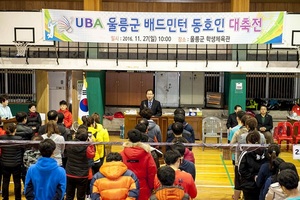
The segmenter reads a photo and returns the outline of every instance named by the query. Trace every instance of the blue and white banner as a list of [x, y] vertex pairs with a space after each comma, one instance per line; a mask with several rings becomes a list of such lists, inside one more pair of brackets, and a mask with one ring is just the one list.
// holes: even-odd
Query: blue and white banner
[[282, 37], [285, 12], [246, 12], [233, 13], [229, 12], [223, 13], [174, 13], [140, 12], [113, 12], [91, 11], [57, 10], [47, 9], [43, 9], [44, 25], [44, 40], [56, 41], [83, 42], [110, 43], [124, 43], [167, 44], [253, 44], [282, 43]]

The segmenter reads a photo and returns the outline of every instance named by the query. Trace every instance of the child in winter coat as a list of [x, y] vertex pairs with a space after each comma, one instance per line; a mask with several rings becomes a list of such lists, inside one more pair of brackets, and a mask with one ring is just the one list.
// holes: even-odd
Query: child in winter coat
[[158, 169], [157, 176], [161, 184], [161, 185], [150, 198], [150, 200], [189, 200], [191, 199], [189, 195], [183, 191], [185, 190], [180, 186], [175, 186], [173, 185], [175, 180], [175, 170], [169, 166], [163, 166]]

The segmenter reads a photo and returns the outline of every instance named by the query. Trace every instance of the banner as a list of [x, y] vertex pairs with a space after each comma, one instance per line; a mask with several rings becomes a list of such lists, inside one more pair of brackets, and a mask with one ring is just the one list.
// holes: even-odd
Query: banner
[[81, 119], [82, 119], [83, 116], [88, 116], [89, 114], [88, 105], [87, 94], [86, 87], [87, 83], [86, 85], [86, 80], [84, 79], [82, 88], [80, 100], [79, 104], [78, 117], [78, 123], [81, 124], [83, 123]]
[[234, 13], [230, 12], [222, 13], [169, 13], [147, 12], [118, 12], [84, 11], [61, 10], [43, 9], [44, 39], [52, 41], [83, 42], [108, 43], [173, 44], [261, 44], [282, 43], [282, 37], [285, 12], [242, 12]]

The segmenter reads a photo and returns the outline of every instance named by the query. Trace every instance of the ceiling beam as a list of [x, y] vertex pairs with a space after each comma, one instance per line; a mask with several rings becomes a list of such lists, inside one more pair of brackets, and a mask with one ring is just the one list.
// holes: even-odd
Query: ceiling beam
[[[102, 2], [121, 2], [119, 3], [126, 2], [130, 2], [151, 3], [230, 3], [230, 0], [102, 0]], [[300, 1], [298, 0], [250, 0], [250, 3], [299, 3]]]
[[[230, 3], [230, 0], [102, 0], [102, 2], [121, 2], [119, 3], [126, 2], [139, 2], [144, 3], [142, 2], [157, 3], [162, 2], [166, 3], [170, 2], [168, 3], [221, 3], [219, 2], [226, 3]], [[250, 0], [250, 3], [300, 3], [300, 1], [298, 0]], [[82, 2], [85, 0], [51, 0], [51, 2]], [[44, 1], [42, 0], [29, 0], [32, 1]], [[6, 0], [0, 0], [0, 2], [3, 1], [8, 1]], [[22, 0], [17, 0], [20, 1]], [[43, 0], [45, 1], [47, 0]]]
[[126, 2], [130, 2], [147, 3], [222, 3], [226, 2], [228, 3], [231, 1], [229, 0], [102, 0], [102, 2], [121, 2], [119, 3]]
[[250, 0], [250, 3], [300, 3], [300, 1], [298, 0]]

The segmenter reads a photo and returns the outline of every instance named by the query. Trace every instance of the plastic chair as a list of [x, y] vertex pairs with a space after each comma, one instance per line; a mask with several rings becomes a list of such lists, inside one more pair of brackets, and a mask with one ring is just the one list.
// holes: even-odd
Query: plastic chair
[[[203, 119], [202, 124], [202, 139], [203, 143], [206, 143], [206, 138], [216, 138], [218, 139], [218, 143], [222, 143], [222, 123], [220, 119], [216, 117], [207, 117]], [[204, 147], [203, 145], [203, 149], [204, 151]]]
[[293, 144], [293, 125], [289, 122], [279, 122], [277, 126], [278, 131], [278, 135], [277, 140], [278, 140], [278, 144], [281, 144], [281, 141], [285, 140], [286, 142], [287, 140], [287, 151], [289, 148], [289, 143]]
[[[298, 143], [300, 139], [300, 122], [296, 121], [298, 122], [294, 122], [293, 125], [293, 131], [294, 129], [293, 133], [294, 139], [294, 144], [298, 144]], [[296, 134], [294, 136], [295, 130], [297, 130]]]
[[275, 143], [278, 143], [278, 136], [279, 134], [278, 127], [275, 127], [273, 133], [273, 138]]

